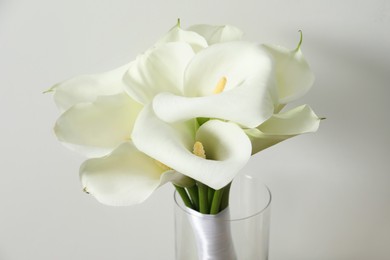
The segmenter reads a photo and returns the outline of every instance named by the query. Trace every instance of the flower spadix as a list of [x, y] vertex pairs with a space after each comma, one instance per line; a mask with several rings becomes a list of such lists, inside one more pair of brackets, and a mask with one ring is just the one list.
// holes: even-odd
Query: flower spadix
[[196, 141], [193, 148], [193, 154], [204, 159], [206, 159], [206, 155], [203, 144], [201, 142], [197, 141]]
[[[250, 141], [242, 129], [235, 124], [218, 120], [210, 120], [198, 127], [196, 119], [191, 119], [186, 121], [175, 123], [168, 123], [163, 121], [157, 117], [151, 105], [147, 105], [140, 113], [133, 130], [132, 139], [137, 148], [149, 156], [154, 158], [176, 171], [203, 183], [215, 189], [219, 189], [227, 185], [247, 162], [251, 154], [251, 145]], [[198, 154], [200, 144], [205, 152], [206, 157], [194, 155], [194, 149]]]
[[218, 82], [213, 92], [213, 94], [218, 94], [222, 92], [223, 92], [223, 91], [225, 88], [227, 81], [226, 77], [222, 77]]

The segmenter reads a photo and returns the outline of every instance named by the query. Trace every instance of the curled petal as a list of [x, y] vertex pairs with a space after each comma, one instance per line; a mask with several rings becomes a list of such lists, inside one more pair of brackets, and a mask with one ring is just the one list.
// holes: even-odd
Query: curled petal
[[191, 151], [195, 142], [196, 122], [194, 119], [183, 122], [168, 124], [160, 120], [155, 114], [150, 103], [143, 108], [143, 109], [138, 116], [132, 132], [131, 138], [138, 149], [166, 165], [172, 168], [171, 165], [166, 163], [166, 160], [161, 160], [160, 156], [166, 156], [172, 158], [168, 161], [180, 161], [176, 157], [181, 150]]
[[273, 112], [273, 97], [268, 93], [260, 93], [264, 96], [257, 97], [262, 101], [257, 103], [254, 99], [254, 93], [259, 94], [260, 91], [250, 92], [246, 86], [242, 86], [236, 88], [228, 93], [223, 93], [218, 95], [205, 97], [191, 98], [173, 95], [169, 93], [163, 93], [156, 96], [152, 103], [158, 117], [167, 122], [180, 122], [191, 118], [200, 117], [215, 118], [232, 121], [246, 127], [256, 127], [270, 117]]
[[104, 73], [78, 76], [54, 85], [51, 89], [54, 93], [54, 99], [58, 108], [63, 112], [72, 106], [79, 103], [86, 102], [93, 102], [98, 96], [113, 95], [124, 92], [124, 84], [122, 80], [123, 76], [131, 65], [130, 63], [115, 69]]
[[77, 151], [89, 157], [103, 156], [111, 152], [116, 147], [123, 142], [129, 140], [135, 119], [142, 107], [142, 106], [134, 101], [124, 93], [111, 96], [102, 96], [97, 98], [95, 102], [89, 103], [81, 103], [74, 106], [61, 115], [57, 121], [54, 129], [58, 138], [63, 144], [69, 148]]
[[211, 25], [201, 24], [199, 25], [195, 25], [188, 28], [188, 30], [193, 31], [203, 36], [207, 41], [209, 45], [211, 45], [217, 43], [232, 41], [237, 41], [242, 39], [243, 33], [241, 30], [236, 27], [229, 25], [217, 26]]
[[193, 48], [194, 52], [198, 52], [198, 51], [207, 47], [208, 45], [206, 40], [200, 35], [195, 32], [186, 30], [183, 30], [180, 26], [176, 25], [165, 35], [156, 43], [157, 46], [168, 42], [183, 42], [187, 43]]
[[167, 171], [158, 166], [155, 160], [138, 151], [130, 141], [123, 144], [116, 149], [108, 156], [100, 158], [89, 159], [82, 164], [80, 170], [80, 177], [84, 190], [95, 197], [98, 201], [104, 204], [114, 206], [127, 206], [143, 202], [146, 199], [160, 186], [181, 176], [171, 170]]
[[257, 128], [245, 130], [252, 143], [252, 154], [254, 154], [289, 138], [305, 133], [316, 132], [319, 126], [320, 120], [308, 105], [302, 105], [286, 112], [278, 114], [277, 113]]
[[314, 75], [311, 70], [300, 49], [300, 48], [291, 51], [283, 47], [270, 45], [264, 45], [273, 57], [275, 61], [276, 76], [276, 80], [280, 104], [285, 104], [295, 100], [301, 97], [308, 92], [314, 82]]
[[134, 99], [143, 104], [150, 102], [156, 94], [166, 91], [176, 94], [182, 94], [183, 90], [183, 77], [185, 68], [190, 60], [194, 56], [194, 52], [189, 44], [182, 42], [170, 42], [151, 49], [142, 55], [138, 56], [133, 66], [131, 66], [124, 77], [124, 81], [126, 84], [126, 92]]
[[[215, 189], [220, 189], [229, 183], [234, 177], [240, 169], [244, 167], [251, 155], [251, 144], [245, 133], [236, 124], [224, 122], [217, 120], [211, 120], [205, 123], [197, 130], [196, 135], [190, 130], [180, 132], [179, 128], [190, 129], [193, 124], [193, 120], [181, 123], [172, 124], [168, 124], [156, 117], [151, 106], [146, 106], [139, 116], [135, 125], [132, 136], [134, 142], [138, 149], [168, 166], [176, 171], [181, 173], [205, 184]], [[197, 156], [192, 153], [193, 146], [196, 141], [200, 141], [204, 146], [207, 160]]]
[[[277, 100], [272, 59], [262, 47], [251, 43], [243, 42], [231, 42], [214, 45], [198, 53], [192, 60], [188, 66], [185, 75], [185, 98], [166, 93], [158, 95], [153, 102], [154, 109], [160, 118], [168, 122], [174, 122], [197, 117], [205, 117], [216, 118], [233, 121], [247, 127], [256, 127], [273, 115], [274, 105]], [[217, 84], [222, 77], [226, 78], [226, 85], [221, 93], [213, 94]]]

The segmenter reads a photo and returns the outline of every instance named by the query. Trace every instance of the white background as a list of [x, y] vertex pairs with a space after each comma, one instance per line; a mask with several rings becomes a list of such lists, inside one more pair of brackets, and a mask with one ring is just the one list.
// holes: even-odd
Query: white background
[[279, 0], [270, 1], [250, 0], [230, 1], [224, 0], [106, 1], [0, 0], [0, 190], [0, 260], [38, 259], [43, 260], [71, 260], [91, 259], [100, 260], [157, 259], [168, 260], [174, 258], [172, 187], [167, 185], [154, 194], [146, 203], [132, 207], [116, 208], [100, 205], [91, 197], [83, 193], [78, 178], [78, 168], [83, 158], [61, 146], [53, 134], [52, 127], [59, 114], [50, 94], [43, 95], [42, 91], [60, 81], [80, 74], [102, 72], [125, 64], [151, 45], [181, 18], [183, 27], [198, 23], [223, 24], [236, 25], [246, 32], [246, 39], [260, 42], [275, 43], [294, 48], [298, 41], [298, 28], [304, 31], [303, 51], [316, 75], [316, 83], [310, 93], [296, 104], [309, 103], [318, 115], [327, 117], [316, 134], [305, 135], [287, 141], [254, 156], [244, 171], [258, 173], [273, 191], [270, 260], [390, 260], [390, 169], [389, 165], [390, 139], [389, 107], [390, 89], [390, 0], [347, 1]]

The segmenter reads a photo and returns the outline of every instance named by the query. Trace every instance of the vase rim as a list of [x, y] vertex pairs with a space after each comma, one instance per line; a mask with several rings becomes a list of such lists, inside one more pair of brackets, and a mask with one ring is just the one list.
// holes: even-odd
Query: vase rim
[[[268, 186], [261, 182], [261, 185], [264, 186], [269, 197], [267, 201], [263, 207], [255, 212], [244, 217], [233, 217], [230, 219], [219, 219], [222, 221], [227, 221], [232, 222], [237, 221], [241, 221], [245, 220], [250, 219], [263, 213], [269, 209], [271, 204], [272, 198], [272, 194]], [[176, 190], [175, 190], [173, 194], [174, 200], [177, 207], [178, 207], [186, 214], [197, 217], [208, 218], [212, 219], [219, 215], [219, 213], [218, 214], [214, 215], [208, 214], [203, 214], [199, 212], [192, 209], [186, 207], [183, 202], [177, 199], [181, 197], [176, 194], [178, 194]], [[246, 174], [242, 177], [246, 177], [250, 179], [257, 178], [248, 174]], [[220, 212], [221, 213], [225, 211], [226, 210], [224, 210]]]

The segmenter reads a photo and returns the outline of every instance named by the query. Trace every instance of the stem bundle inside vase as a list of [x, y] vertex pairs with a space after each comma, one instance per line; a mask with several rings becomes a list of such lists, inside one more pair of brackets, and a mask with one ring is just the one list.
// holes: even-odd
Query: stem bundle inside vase
[[176, 190], [180, 195], [184, 203], [187, 207], [197, 211], [203, 214], [210, 214], [214, 215], [224, 210], [229, 204], [229, 195], [230, 191], [231, 183], [220, 189], [216, 190], [200, 182], [196, 182], [194, 186], [188, 187], [182, 187], [175, 185]]

